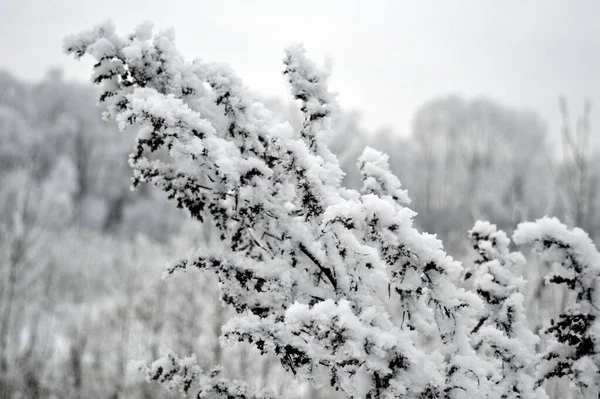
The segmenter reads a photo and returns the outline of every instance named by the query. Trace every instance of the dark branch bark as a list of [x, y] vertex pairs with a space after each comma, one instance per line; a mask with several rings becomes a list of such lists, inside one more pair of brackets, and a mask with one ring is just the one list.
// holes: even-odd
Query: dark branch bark
[[328, 279], [337, 292], [337, 282], [330, 269], [323, 266], [319, 261], [306, 247], [303, 243], [299, 243], [299, 247], [300, 251], [308, 257], [323, 273]]

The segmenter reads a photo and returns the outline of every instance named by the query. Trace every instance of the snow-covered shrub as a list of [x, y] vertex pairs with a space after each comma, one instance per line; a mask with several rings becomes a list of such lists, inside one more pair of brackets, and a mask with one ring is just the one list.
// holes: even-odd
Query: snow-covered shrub
[[[357, 160], [363, 184], [361, 191], [344, 188], [338, 161], [325, 143], [338, 105], [327, 85], [329, 71], [308, 59], [302, 45], [291, 46], [285, 52], [283, 72], [299, 105], [304, 122], [297, 129], [276, 119], [227, 66], [200, 60], [187, 63], [176, 49], [172, 30], [154, 34], [150, 23], [143, 24], [128, 36], [118, 36], [112, 23], [107, 23], [65, 40], [65, 50], [79, 58], [89, 53], [97, 62], [91, 79], [101, 86], [100, 102], [106, 105], [105, 117], [115, 119], [120, 129], [137, 128], [139, 132], [129, 161], [134, 171], [134, 186], [150, 181], [197, 220], [212, 224], [222, 244], [202, 249], [167, 268], [165, 277], [190, 267], [213, 272], [219, 280], [221, 300], [237, 312], [224, 325], [220, 339], [222, 344], [250, 343], [262, 353], [278, 357], [284, 369], [315, 386], [328, 385], [352, 398], [524, 398], [543, 397], [530, 374], [535, 358], [533, 349], [538, 338], [526, 329], [523, 314], [522, 281], [510, 274], [509, 268], [523, 258], [508, 251], [508, 238], [489, 224], [477, 224], [470, 234], [481, 257], [474, 281], [480, 296], [457, 287], [454, 282], [463, 274], [462, 266], [447, 255], [437, 237], [417, 231], [413, 226], [414, 212], [406, 206], [411, 202], [396, 176], [391, 173], [386, 155], [368, 147]], [[147, 376], [185, 394], [193, 392], [200, 398], [268, 398], [274, 395], [246, 382], [232, 380], [218, 367], [206, 371], [193, 356], [170, 355], [144, 367]]]
[[546, 394], [540, 388], [536, 388], [532, 372], [536, 363], [536, 345], [540, 340], [527, 326], [523, 301], [526, 282], [521, 278], [516, 277], [513, 269], [524, 264], [526, 260], [519, 252], [509, 252], [510, 241], [504, 232], [487, 222], [478, 221], [469, 232], [469, 236], [478, 255], [473, 271], [467, 273], [468, 278], [473, 280], [474, 288], [486, 305], [484, 311], [479, 317], [478, 323], [472, 331], [473, 337], [473, 344], [481, 355], [492, 358], [494, 363], [491, 379], [493, 383], [494, 397], [513, 398], [545, 398]]
[[550, 274], [546, 276], [547, 283], [562, 284], [567, 289], [566, 305], [558, 320], [551, 320], [545, 332], [550, 338], [537, 371], [537, 379], [538, 385], [549, 379], [568, 377], [570, 383], [576, 392], [581, 392], [584, 397], [598, 397], [600, 382], [600, 349], [598, 340], [600, 329], [600, 300], [597, 287], [600, 281], [600, 256], [594, 244], [583, 230], [576, 228], [571, 230], [554, 218], [545, 218], [520, 224], [512, 237], [516, 244], [533, 244], [533, 250], [541, 255], [546, 260], [562, 266], [563, 272], [559, 274]]

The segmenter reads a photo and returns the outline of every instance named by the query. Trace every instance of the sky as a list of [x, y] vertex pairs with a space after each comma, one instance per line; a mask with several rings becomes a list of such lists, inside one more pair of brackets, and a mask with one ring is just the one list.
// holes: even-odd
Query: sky
[[331, 85], [344, 109], [361, 111], [364, 126], [371, 130], [389, 126], [402, 135], [409, 133], [413, 114], [423, 103], [436, 97], [454, 93], [470, 98], [483, 94], [505, 105], [534, 109], [545, 119], [551, 131], [559, 131], [558, 96], [565, 95], [574, 112], [582, 109], [585, 97], [592, 101], [592, 126], [600, 126], [600, 117], [600, 0], [555, 0], [355, 1], [219, 0], [172, 1], [144, 0], [0, 0], [0, 69], [7, 69], [18, 77], [30, 80], [40, 79], [50, 67], [62, 67], [66, 77], [89, 80], [92, 61], [76, 61], [62, 53], [62, 37], [87, 29], [107, 19], [112, 19], [121, 33], [126, 33], [145, 20], [153, 21], [157, 29], [174, 27], [179, 48], [186, 57], [229, 63], [251, 88], [269, 96], [286, 96], [287, 89], [281, 73], [284, 48], [292, 43], [303, 42], [310, 56], [318, 62], [332, 62]]

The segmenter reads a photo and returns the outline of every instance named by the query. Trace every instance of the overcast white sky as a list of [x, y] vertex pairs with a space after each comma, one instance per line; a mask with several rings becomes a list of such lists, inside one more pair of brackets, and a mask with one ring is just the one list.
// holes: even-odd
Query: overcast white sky
[[509, 105], [536, 109], [548, 122], [552, 130], [557, 130], [560, 119], [556, 103], [558, 95], [564, 92], [573, 107], [580, 108], [585, 95], [594, 102], [593, 120], [600, 121], [600, 0], [542, 0], [369, 1], [303, 1], [197, 0], [193, 1], [63, 0], [0, 0], [0, 68], [6, 68], [19, 77], [32, 80], [40, 78], [50, 66], [61, 66], [69, 77], [88, 79], [91, 63], [79, 63], [61, 53], [61, 44], [64, 36], [90, 27], [111, 17], [124, 34], [144, 20], [152, 20], [157, 28], [174, 27], [180, 49], [187, 57], [229, 62], [249, 86], [268, 95], [284, 95], [286, 88], [280, 73], [283, 48], [293, 42], [303, 42], [311, 56], [319, 62], [330, 56], [333, 63], [332, 88], [339, 93], [341, 106], [362, 110], [365, 125], [370, 128], [388, 125], [404, 134], [408, 132], [412, 115], [421, 103], [443, 94], [456, 93], [468, 96], [483, 94]]

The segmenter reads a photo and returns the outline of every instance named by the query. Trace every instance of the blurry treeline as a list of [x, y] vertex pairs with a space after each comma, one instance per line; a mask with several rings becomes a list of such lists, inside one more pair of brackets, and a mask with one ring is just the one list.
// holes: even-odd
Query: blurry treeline
[[[165, 391], [142, 380], [131, 360], [151, 361], [170, 349], [183, 355], [196, 354], [202, 365], [222, 364], [229, 373], [282, 392], [288, 397], [317, 397], [314, 390], [300, 389], [288, 378], [281, 378], [281, 366], [243, 347], [223, 351], [216, 340], [227, 311], [218, 300], [218, 283], [209, 275], [192, 272], [171, 278], [187, 279], [186, 284], [165, 284], [160, 278], [163, 264], [182, 256], [181, 249], [219, 245], [210, 228], [192, 223], [157, 191], [145, 186], [134, 192], [129, 189], [131, 172], [126, 162], [134, 140], [134, 132], [118, 132], [116, 126], [103, 122], [96, 104], [97, 93], [91, 85], [64, 81], [56, 70], [39, 83], [31, 84], [19, 81], [7, 73], [0, 73], [0, 328], [0, 398], [164, 398]], [[600, 235], [600, 211], [597, 199], [600, 168], [593, 160], [597, 152], [591, 147], [590, 104], [571, 110], [563, 99], [557, 108], [564, 120], [560, 137], [550, 137], [544, 121], [532, 111], [514, 109], [485, 98], [466, 99], [447, 95], [425, 104], [415, 113], [411, 135], [407, 137], [387, 129], [371, 133], [361, 127], [359, 113], [342, 112], [333, 123], [335, 135], [327, 139], [346, 173], [346, 184], [354, 188], [361, 183], [354, 163], [366, 144], [388, 153], [393, 170], [408, 190], [421, 229], [438, 234], [449, 253], [462, 260], [468, 252], [466, 232], [477, 219], [488, 220], [511, 233], [519, 222], [549, 215], [585, 229], [594, 240]], [[551, 305], [534, 268], [525, 272], [531, 281], [529, 300], [538, 302], [531, 312], [560, 312], [560, 295], [554, 295]], [[271, 99], [265, 102], [274, 113], [296, 125], [302, 123], [294, 103]]]
[[[592, 147], [592, 130], [589, 122], [591, 105], [587, 100], [579, 107], [575, 106], [571, 109], [564, 98], [557, 98], [557, 113], [561, 113], [563, 124], [560, 128], [560, 136], [551, 136], [545, 121], [533, 111], [513, 108], [484, 97], [466, 99], [456, 95], [449, 95], [434, 99], [422, 105], [413, 116], [411, 135], [401, 135], [389, 129], [370, 132], [361, 127], [359, 113], [343, 113], [335, 123], [335, 136], [330, 138], [330, 146], [337, 155], [346, 173], [345, 184], [356, 189], [361, 183], [355, 163], [364, 146], [370, 146], [389, 154], [391, 167], [409, 193], [411, 200], [410, 208], [418, 212], [416, 221], [424, 231], [436, 233], [449, 253], [461, 259], [471, 249], [464, 235], [476, 220], [487, 220], [511, 234], [518, 223], [547, 215], [557, 217], [566, 224], [583, 228], [596, 241], [600, 236], [600, 205], [597, 200], [600, 190], [600, 166], [596, 161], [599, 149]], [[297, 120], [292, 110], [288, 120]]]

